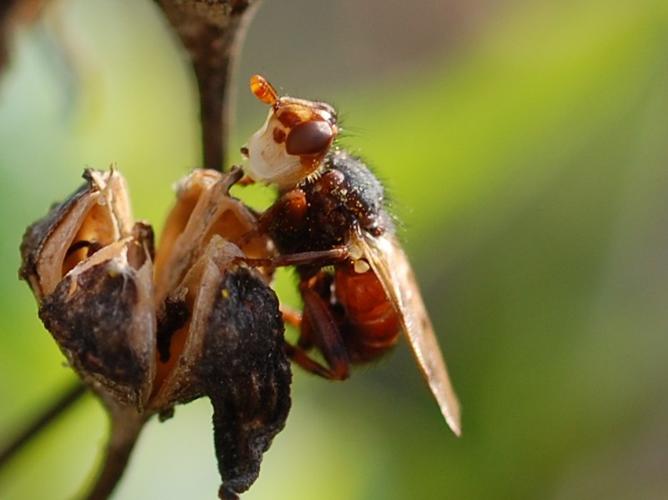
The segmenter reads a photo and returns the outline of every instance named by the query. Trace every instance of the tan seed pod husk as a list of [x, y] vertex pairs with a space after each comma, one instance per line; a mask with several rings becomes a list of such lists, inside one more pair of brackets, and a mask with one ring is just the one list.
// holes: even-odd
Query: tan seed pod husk
[[[159, 335], [168, 336], [167, 353], [161, 353], [151, 406], [158, 411], [178, 403], [187, 402], [203, 395], [202, 385], [195, 375], [197, 364], [201, 359], [205, 348], [204, 339], [213, 306], [217, 298], [214, 295], [225, 272], [235, 267], [234, 261], [244, 257], [239, 248], [215, 235], [197, 260], [189, 269], [181, 282], [167, 297], [167, 305], [159, 322]], [[183, 320], [179, 321], [172, 318], [175, 313]]]
[[245, 205], [229, 193], [230, 187], [241, 177], [241, 170], [235, 169], [225, 175], [213, 170], [197, 169], [176, 184], [177, 201], [168, 216], [159, 243], [159, 250], [155, 262], [156, 303], [161, 303], [183, 278], [188, 270], [201, 255], [213, 235], [218, 235], [230, 242], [236, 244], [247, 257], [256, 258], [268, 257], [274, 254], [273, 243], [266, 235], [258, 231], [256, 215]]
[[133, 222], [125, 180], [113, 169], [107, 172], [88, 170], [84, 173], [85, 184], [64, 202], [54, 206], [48, 215], [27, 229], [21, 248], [23, 260], [19, 275], [28, 282], [39, 303], [41, 318], [70, 363], [86, 382], [109, 403], [131, 405], [141, 411], [148, 400], [155, 371], [155, 319], [152, 278], [152, 231], [149, 225]]

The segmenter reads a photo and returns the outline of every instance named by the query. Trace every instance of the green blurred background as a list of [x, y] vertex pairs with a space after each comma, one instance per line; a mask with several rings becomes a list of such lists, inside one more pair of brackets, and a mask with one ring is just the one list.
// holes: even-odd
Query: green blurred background
[[[367, 158], [387, 184], [404, 225], [402, 236], [419, 278], [463, 406], [463, 438], [452, 437], [404, 345], [377, 365], [357, 370], [346, 383], [331, 383], [294, 371], [293, 408], [286, 427], [266, 455], [259, 480], [244, 499], [592, 499], [668, 499], [668, 169], [668, 3], [663, 0], [582, 0], [577, 2], [464, 0], [310, 2], [266, 0], [250, 29], [239, 72], [235, 150], [262, 121], [266, 110], [249, 97], [245, 82], [251, 73], [261, 72], [288, 94], [332, 101], [344, 115], [345, 144]], [[18, 246], [24, 228], [77, 186], [84, 166], [104, 168], [115, 162], [129, 180], [136, 216], [150, 219], [158, 229], [172, 198], [171, 184], [199, 162], [198, 121], [192, 78], [177, 46], [152, 2], [131, 0], [64, 0], [54, 3], [46, 18], [16, 35], [12, 64], [0, 81], [0, 442], [4, 442], [73, 378], [54, 342], [41, 326], [29, 288], [17, 280]], [[203, 400], [181, 408], [167, 423], [150, 422], [115, 499], [213, 498], [219, 483], [213, 452], [209, 404]], [[0, 474], [0, 499], [69, 498], [89, 480], [106, 432], [105, 416], [90, 396], [38, 438]], [[278, 287], [288, 301], [294, 300], [289, 278]], [[255, 203], [266, 203], [272, 194], [254, 190]]]

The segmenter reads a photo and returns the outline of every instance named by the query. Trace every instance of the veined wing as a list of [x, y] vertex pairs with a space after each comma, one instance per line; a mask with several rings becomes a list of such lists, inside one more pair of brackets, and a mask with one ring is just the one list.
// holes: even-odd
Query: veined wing
[[402, 326], [419, 366], [435, 398], [448, 425], [458, 437], [461, 433], [460, 412], [459, 403], [452, 387], [444, 360], [411, 266], [401, 246], [393, 235], [384, 235], [377, 237], [357, 230], [353, 235], [351, 243], [358, 246], [382, 284], [388, 297], [399, 313]]

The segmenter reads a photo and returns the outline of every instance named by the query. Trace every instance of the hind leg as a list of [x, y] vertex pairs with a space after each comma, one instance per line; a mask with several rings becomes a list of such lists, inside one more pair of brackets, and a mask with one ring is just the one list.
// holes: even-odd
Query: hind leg
[[[300, 337], [297, 345], [292, 345], [286, 342], [286, 350], [290, 358], [297, 364], [307, 371], [331, 380], [343, 380], [349, 377], [350, 363], [347, 351], [340, 330], [329, 303], [313, 288], [318, 279], [314, 279], [302, 284], [300, 287], [304, 303], [304, 313], [299, 323]], [[314, 360], [306, 351], [312, 347], [317, 349], [325, 359], [326, 365]]]

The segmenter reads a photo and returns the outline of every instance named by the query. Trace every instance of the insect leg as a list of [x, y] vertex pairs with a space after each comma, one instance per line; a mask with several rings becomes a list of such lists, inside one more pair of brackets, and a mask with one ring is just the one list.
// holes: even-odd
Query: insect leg
[[298, 311], [281, 306], [281, 310], [283, 321], [287, 324], [297, 329], [300, 329], [302, 325], [302, 314]]
[[[286, 349], [289, 357], [296, 363], [306, 370], [322, 377], [333, 380], [343, 380], [349, 377], [349, 359], [337, 324], [327, 303], [312, 289], [304, 285], [301, 290], [304, 302], [304, 317], [306, 321], [302, 321], [302, 333], [307, 335], [307, 340], [312, 342], [322, 354], [328, 366], [326, 367], [309, 357], [301, 345], [301, 339], [297, 347], [286, 343]], [[308, 332], [304, 330], [308, 327]]]
[[285, 350], [288, 357], [295, 363], [308, 372], [330, 380], [335, 378], [332, 374], [331, 370], [314, 360], [302, 349], [285, 342]]
[[313, 342], [311, 338], [311, 327], [308, 319], [304, 319], [301, 312], [281, 306], [281, 312], [284, 323], [291, 326], [300, 332], [297, 342], [297, 347], [307, 351], [313, 347]]
[[273, 267], [273, 268], [290, 266], [309, 265], [326, 266], [348, 258], [349, 254], [348, 248], [344, 246], [338, 246], [327, 250], [303, 252], [281, 255], [270, 258], [255, 258], [239, 257], [237, 260], [246, 264], [252, 267]]
[[246, 175], [236, 182], [235, 184], [242, 187], [246, 187], [255, 184], [255, 181], [251, 178]]

